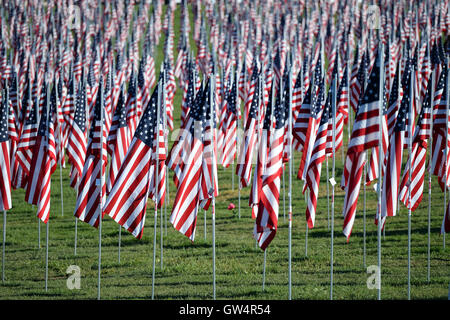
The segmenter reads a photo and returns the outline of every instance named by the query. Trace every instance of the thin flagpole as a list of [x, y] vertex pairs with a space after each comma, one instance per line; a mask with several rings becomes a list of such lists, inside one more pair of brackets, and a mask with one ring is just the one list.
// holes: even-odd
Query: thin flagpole
[[381, 215], [381, 198], [382, 174], [382, 169], [381, 165], [383, 161], [380, 159], [384, 159], [382, 144], [382, 131], [381, 126], [383, 114], [383, 97], [382, 97], [384, 85], [384, 46], [382, 41], [380, 39], [379, 51], [380, 56], [381, 54], [380, 69], [380, 84], [379, 88], [380, 92], [379, 97], [379, 159], [378, 164], [379, 180], [377, 185], [378, 205], [377, 242], [378, 250], [377, 254], [378, 266], [378, 278], [377, 299], [381, 301], [381, 232], [383, 221]]
[[103, 166], [103, 139], [104, 129], [103, 125], [104, 119], [104, 105], [103, 94], [104, 94], [102, 85], [104, 80], [100, 76], [100, 85], [99, 89], [100, 99], [100, 121], [101, 125], [100, 136], [100, 173], [99, 190], [100, 188], [99, 195], [100, 199], [99, 204], [99, 209], [100, 213], [99, 218], [99, 238], [98, 269], [98, 280], [97, 300], [100, 300], [101, 296], [101, 259], [102, 237], [102, 229], [103, 207], [103, 187], [104, 183]]
[[[153, 251], [153, 257], [152, 280], [152, 300], [154, 300], [154, 291], [155, 277], [156, 255], [156, 246], [157, 224], [157, 216], [158, 208], [157, 210], [159, 192], [158, 188], [159, 184], [159, 175], [158, 171], [159, 167], [159, 160], [158, 149], [157, 154], [155, 158], [155, 188], [154, 195], [155, 193], [154, 219], [154, 228]], [[161, 98], [162, 93], [161, 82], [158, 85], [158, 91], [157, 112], [156, 129], [157, 135], [157, 139], [159, 139], [159, 131], [160, 111], [162, 96]], [[165, 72], [163, 68], [163, 64], [162, 63], [160, 72]]]
[[78, 218], [75, 218], [75, 235], [74, 239], [75, 237], [74, 246], [74, 254], [76, 257], [77, 253], [77, 230]]
[[[64, 212], [63, 195], [63, 190], [62, 173], [62, 155], [63, 157], [62, 153], [60, 156], [59, 163], [60, 167], [59, 165], [60, 178], [61, 202], [61, 216], [64, 216]], [[64, 149], [61, 144], [61, 153], [65, 152], [64, 151]], [[62, 140], [60, 143], [62, 144]], [[60, 139], [61, 141], [61, 136]]]
[[[213, 259], [212, 263], [213, 271], [213, 299], [216, 300], [216, 256], [215, 245], [216, 247], [215, 240], [215, 218], [216, 220], [215, 213], [215, 187], [214, 166], [215, 162], [214, 146], [211, 149], [212, 162], [213, 166], [211, 174], [212, 186], [213, 186], [212, 195], [212, 251]], [[213, 94], [215, 91], [215, 81], [211, 81], [215, 78], [215, 70], [214, 70], [210, 77], [211, 78], [210, 85], [209, 99], [210, 103], [210, 121], [211, 139], [212, 139], [211, 143], [214, 144], [214, 127], [215, 117], [213, 111], [214, 98]]]
[[288, 284], [289, 282], [288, 291], [288, 297], [290, 301], [292, 298], [292, 167], [293, 163], [292, 136], [292, 121], [293, 123], [292, 114], [292, 55], [291, 58], [291, 67], [290, 67], [288, 83], [289, 87], [289, 102], [288, 100], [289, 112], [288, 134], [289, 140], [289, 179], [288, 184], [288, 213], [289, 225], [288, 229], [289, 233], [288, 250], [288, 258], [289, 262], [288, 275]]
[[[408, 210], [408, 291], [408, 300], [412, 299], [411, 298], [411, 192], [412, 166], [412, 159], [410, 155], [410, 163], [408, 182], [409, 183], [408, 194], [409, 201]], [[409, 122], [408, 151], [411, 156], [412, 153], [412, 142], [413, 112], [413, 101], [414, 99], [413, 92], [415, 75], [414, 64], [411, 71], [410, 88], [410, 99], [409, 114], [408, 118]]]
[[[167, 203], [170, 202], [169, 191], [169, 173], [167, 165], [165, 168], [166, 170], [165, 178], [166, 182], [165, 184], [166, 186], [166, 194], [167, 200], [166, 198], [164, 202], [165, 218], [165, 234], [167, 237]], [[166, 146], [168, 146], [168, 140], [166, 135]], [[166, 148], [166, 152], [167, 154], [167, 150]], [[167, 155], [166, 153], [166, 157], [167, 159]]]
[[119, 225], [119, 229], [118, 242], [118, 262], [120, 265], [121, 258], [120, 260], [121, 256], [121, 225]]
[[[447, 180], [448, 152], [448, 138], [449, 124], [447, 120], [446, 123], [446, 135], [445, 142], [446, 140], [444, 152], [445, 156], [444, 185], [444, 218], [445, 220], [445, 215], [447, 203]], [[447, 77], [446, 81], [447, 81], [446, 103], [446, 117], [448, 121], [449, 115], [449, 84], [450, 86], [449, 79], [449, 62], [447, 57], [446, 61], [447, 69]], [[443, 236], [443, 249], [447, 248], [446, 247], [446, 232], [442, 232]], [[445, 223], [443, 219], [443, 224]]]
[[[38, 217], [38, 247], [40, 250], [41, 246], [41, 231], [40, 220]], [[34, 209], [34, 205], [33, 204], [32, 209]]]
[[263, 268], [262, 287], [262, 291], [265, 291], [265, 284], [266, 272], [266, 268], [267, 252], [267, 247], [264, 251], [264, 255]]
[[285, 169], [284, 167], [282, 171], [282, 175], [283, 193], [283, 220], [285, 223], [286, 219], [286, 193], [285, 176]]
[[[163, 211], [161, 207], [160, 222], [160, 263], [161, 271], [163, 268], [163, 238], [164, 240], [163, 233], [163, 225], [164, 219], [163, 214], [164, 216], [164, 209]], [[164, 134], [166, 133], [165, 132], [167, 120], [166, 105], [165, 106], [166, 100], [166, 79], [167, 75], [166, 74], [166, 70], [164, 70], [164, 85], [162, 89], [162, 101], [164, 101], [164, 107], [162, 115], [163, 117], [163, 126]], [[157, 124], [158, 132], [158, 146], [159, 144], [159, 119], [158, 122], [158, 126]], [[157, 199], [159, 196], [159, 190], [157, 189], [158, 190], [154, 193], [157, 194]], [[159, 160], [159, 150], [157, 156]], [[167, 174], [167, 167], [165, 167], [166, 172]], [[159, 176], [158, 178], [158, 183], [159, 181]], [[166, 206], [165, 209], [166, 211]]]
[[[236, 118], [237, 126], [236, 143], [237, 147], [236, 148], [236, 159], [239, 159], [240, 146], [240, 142], [239, 138], [240, 134], [240, 122], [239, 115], [236, 108]], [[241, 216], [241, 189], [242, 187], [240, 178], [238, 178], [238, 217], [240, 220]], [[235, 75], [234, 80], [236, 83], [236, 104], [238, 105], [235, 107], [240, 109], [241, 105], [240, 106], [241, 102], [239, 99], [238, 80], [237, 74], [238, 74], [237, 70], [239, 70], [239, 66], [235, 72]], [[233, 176], [235, 173], [234, 168], [233, 170]]]
[[329, 179], [329, 170], [328, 157], [326, 156], [326, 178], [327, 196], [327, 227], [329, 231], [330, 229], [330, 202]]
[[7, 216], [6, 210], [3, 210], [3, 239], [2, 258], [2, 282], [5, 282], [5, 254], [6, 236], [6, 214]]
[[48, 247], [49, 237], [49, 221], [47, 221], [46, 228], [46, 248], [45, 265], [45, 290], [47, 293], [48, 289], [48, 251], [49, 245]]
[[[45, 290], [47, 293], [48, 289], [48, 256], [49, 244], [48, 246], [49, 240], [49, 219], [46, 224], [46, 244], [45, 265]], [[49, 99], [50, 93], [49, 86], [46, 87], [47, 92], [46, 96], [46, 100], [47, 120], [47, 124], [46, 126], [48, 130], [49, 122]], [[46, 140], [48, 146], [48, 141], [49, 137], [47, 133], [46, 136]]]
[[[432, 176], [431, 167], [433, 151], [433, 112], [432, 110], [430, 121], [430, 137], [429, 135], [430, 142], [429, 146], [430, 146], [429, 156], [428, 177], [428, 227], [427, 260], [427, 282], [430, 282], [431, 258], [431, 192], [431, 186]], [[435, 86], [434, 75], [435, 70], [433, 70], [431, 74], [431, 97], [434, 97]], [[430, 54], [428, 48], [428, 57]]]
[[363, 170], [363, 191], [364, 189], [363, 198], [363, 267], [366, 268], [366, 184], [364, 180], [365, 180], [367, 168], [367, 161], [364, 165]]
[[[335, 205], [334, 201], [335, 191], [335, 161], [336, 155], [335, 155], [336, 125], [336, 100], [337, 78], [338, 74], [336, 74], [333, 80], [332, 93], [332, 139], [333, 143], [332, 144], [332, 174], [331, 181], [332, 189], [331, 212], [331, 246], [330, 269], [330, 300], [333, 300], [333, 287], [334, 257], [334, 215]], [[327, 180], [327, 186], [328, 184], [328, 178]]]

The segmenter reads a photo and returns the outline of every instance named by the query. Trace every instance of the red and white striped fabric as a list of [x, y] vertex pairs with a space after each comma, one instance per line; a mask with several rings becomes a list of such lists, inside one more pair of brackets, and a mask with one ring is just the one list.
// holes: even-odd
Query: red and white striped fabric
[[126, 109], [124, 103], [123, 92], [122, 91], [119, 99], [112, 122], [112, 127], [111, 134], [108, 136], [107, 145], [108, 150], [111, 150], [110, 166], [108, 179], [106, 187], [106, 193], [109, 194], [114, 183], [117, 175], [122, 164], [122, 162], [126, 155], [130, 143], [128, 135], [128, 131], [126, 117], [127, 116]]
[[[297, 147], [294, 148], [299, 151], [303, 150], [306, 139], [306, 134], [308, 129], [310, 113], [311, 113], [311, 87], [309, 87], [299, 109], [296, 120], [293, 126], [293, 135], [294, 141], [293, 145]], [[297, 87], [297, 82], [296, 85]], [[294, 91], [295, 93], [295, 88]]]
[[281, 180], [284, 134], [284, 111], [281, 105], [276, 106], [274, 115], [275, 119], [275, 128], [272, 128], [271, 121], [264, 121], [263, 131], [268, 133], [262, 136], [266, 138], [261, 140], [261, 144], [266, 144], [267, 156], [267, 160], [264, 166], [262, 175], [261, 188], [259, 192], [259, 200], [257, 217], [255, 221], [254, 236], [257, 241], [259, 246], [262, 250], [266, 249], [276, 235], [277, 229], [279, 206], [279, 200]]
[[[11, 181], [10, 158], [10, 144], [8, 130], [8, 109], [9, 103], [5, 101], [0, 106], [0, 183], [0, 210], [7, 210], [11, 209], [12, 205], [11, 194]], [[4, 96], [3, 99], [6, 100]]]
[[316, 136], [314, 135], [315, 139], [308, 167], [306, 171], [306, 185], [310, 192], [309, 193], [306, 210], [306, 218], [308, 226], [310, 229], [314, 227], [315, 223], [317, 200], [318, 201], [320, 178], [322, 164], [326, 156], [327, 138], [329, 127], [329, 116], [331, 109], [331, 102], [330, 100], [331, 92], [329, 92], [327, 102], [320, 118]]
[[[99, 90], [94, 110], [94, 117], [90, 132], [86, 156], [81, 176], [78, 187], [78, 192], [74, 216], [87, 223], [97, 228], [104, 214], [102, 207], [105, 199], [106, 185], [104, 181], [107, 162], [106, 141], [106, 132], [104, 122], [104, 114], [103, 100], [103, 88], [102, 81], [100, 81]], [[102, 215], [100, 218], [100, 211], [102, 211]]]
[[[195, 232], [198, 209], [199, 196], [201, 189], [202, 168], [203, 160], [203, 144], [201, 140], [201, 123], [193, 130], [189, 132], [187, 138], [190, 142], [191, 149], [187, 156], [175, 198], [171, 215], [170, 220], [174, 227], [176, 229], [187, 237], [193, 242], [195, 238]], [[189, 122], [193, 122], [193, 118], [191, 118]]]
[[[51, 104], [50, 111], [47, 116], [47, 107], [44, 106], [35, 143], [33, 149], [33, 155], [30, 167], [30, 171], [26, 188], [25, 201], [31, 204], [37, 205], [37, 215], [44, 223], [48, 222], [50, 210], [50, 198], [51, 176], [56, 169], [56, 151], [54, 135], [54, 121], [56, 120], [55, 109], [55, 100]], [[45, 84], [42, 91], [47, 91]]]
[[241, 187], [247, 187], [250, 183], [252, 167], [254, 149], [255, 149], [257, 138], [257, 134], [256, 132], [259, 121], [258, 115], [259, 111], [259, 81], [256, 81], [254, 89], [254, 93], [251, 104], [249, 107], [248, 115], [245, 127], [243, 139], [239, 153], [239, 157], [238, 162], [236, 168], [236, 174], [240, 177], [241, 181]]
[[406, 119], [409, 115], [410, 103], [414, 97], [410, 97], [410, 77], [413, 77], [412, 71], [408, 63], [408, 67], [405, 71], [405, 94], [402, 100], [394, 128], [393, 134], [390, 139], [388, 152], [386, 156], [386, 168], [385, 179], [383, 180], [383, 184], [381, 202], [381, 217], [396, 216], [398, 195], [400, 183], [400, 178], [403, 154], [403, 149], [405, 137], [406, 125]]
[[221, 162], [225, 168], [228, 168], [230, 164], [234, 161], [236, 154], [236, 143], [237, 123], [236, 102], [237, 88], [236, 83], [237, 77], [227, 97], [227, 108], [221, 112], [226, 113], [226, 122], [224, 127], [225, 131], [224, 139], [223, 144], [223, 150]]
[[136, 238], [141, 239], [143, 234], [147, 202], [150, 193], [151, 182], [154, 177], [152, 166], [152, 159], [155, 148], [155, 140], [156, 114], [158, 89], [155, 89], [148, 105], [136, 130], [135, 134], [118, 173], [114, 184], [104, 205], [104, 211], [118, 223], [130, 232]]
[[[431, 86], [427, 90], [427, 91], [417, 125], [416, 132], [412, 145], [412, 154], [409, 155], [400, 186], [400, 192], [399, 197], [408, 209], [410, 207], [409, 194], [409, 189], [411, 189], [411, 211], [415, 211], [422, 199], [423, 195], [424, 180], [426, 167], [425, 166], [426, 160], [427, 142], [431, 134]], [[409, 184], [409, 172], [411, 169], [411, 184]], [[411, 161], [412, 163], [412, 171], [411, 168]]]
[[341, 187], [345, 190], [345, 194], [343, 212], [344, 219], [343, 232], [349, 242], [355, 218], [357, 203], [361, 184], [361, 180], [363, 169], [366, 159], [366, 154], [367, 150], [376, 146], [379, 144], [379, 134], [380, 130], [379, 123], [380, 83], [380, 70], [381, 62], [379, 50], [378, 51], [376, 62], [369, 77], [367, 87], [356, 114], [351, 137], [344, 166], [343, 177], [341, 181]]

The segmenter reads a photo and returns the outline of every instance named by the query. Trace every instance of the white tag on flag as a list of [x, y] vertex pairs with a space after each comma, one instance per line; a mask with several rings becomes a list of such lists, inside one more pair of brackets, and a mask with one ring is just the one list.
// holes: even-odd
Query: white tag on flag
[[337, 184], [336, 179], [335, 181], [334, 177], [333, 177], [329, 179], [330, 182], [333, 187]]

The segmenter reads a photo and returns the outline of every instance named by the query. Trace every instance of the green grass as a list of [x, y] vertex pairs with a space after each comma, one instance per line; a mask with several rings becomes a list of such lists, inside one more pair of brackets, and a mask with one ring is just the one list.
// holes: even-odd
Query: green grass
[[[82, 222], [78, 223], [77, 255], [74, 254], [75, 219], [73, 215], [76, 198], [75, 190], [69, 187], [69, 168], [63, 169], [64, 217], [61, 213], [59, 167], [52, 178], [51, 212], [49, 226], [49, 258], [48, 291], [45, 291], [45, 224], [41, 224], [40, 249], [38, 245], [38, 222], [35, 208], [24, 202], [24, 190], [15, 190], [12, 195], [13, 205], [7, 216], [5, 282], [0, 284], [0, 299], [97, 299], [98, 230]], [[279, 220], [277, 235], [268, 248], [265, 291], [262, 291], [262, 278], [263, 252], [256, 246], [252, 234], [254, 224], [248, 204], [250, 188], [242, 189], [240, 220], [237, 213], [227, 210], [229, 203], [238, 204], [237, 177], [233, 189], [231, 167], [225, 170], [219, 166], [219, 195], [216, 200], [216, 273], [217, 299], [288, 299], [288, 248], [287, 175], [286, 180], [286, 213], [284, 209], [283, 187], [281, 191]], [[206, 239], [204, 239], [204, 212], [199, 212], [196, 236], [194, 244], [173, 228], [168, 221], [175, 194], [175, 189], [170, 172], [170, 200], [163, 221], [168, 227], [163, 229], [163, 268], [161, 268], [160, 251], [161, 235], [159, 214], [157, 229], [155, 299], [212, 299], [212, 223], [210, 211], [206, 215]], [[326, 167], [324, 163], [322, 174], [317, 212], [316, 227], [308, 232], [308, 254], [305, 256], [305, 199], [301, 192], [303, 184], [293, 176], [292, 273], [292, 299], [329, 299], [331, 233], [328, 227], [326, 180]], [[149, 201], [143, 239], [137, 240], [126, 231], [122, 231], [121, 262], [118, 262], [118, 225], [106, 214], [102, 229], [101, 299], [150, 299], [152, 282], [153, 226], [153, 203]], [[433, 177], [431, 212], [431, 281], [427, 283], [427, 212], [428, 204], [427, 187], [421, 205], [412, 215], [411, 299], [447, 299], [450, 271], [449, 242], [443, 250], [443, 239], [439, 232], [445, 206], [443, 195]], [[366, 284], [369, 275], [363, 263], [363, 187], [359, 199], [357, 213], [352, 235], [348, 243], [342, 233], [342, 207], [345, 193], [336, 185], [334, 256], [334, 299], [377, 299], [377, 291], [368, 289]], [[382, 299], [407, 299], [407, 211], [402, 204], [397, 217], [389, 218], [386, 224], [386, 234], [382, 241]], [[373, 222], [376, 206], [376, 195], [372, 187], [367, 187], [367, 266], [377, 264], [377, 229]], [[78, 265], [81, 270], [81, 290], [68, 290], [66, 269], [71, 265]], [[181, 92], [178, 88], [175, 100], [174, 124], [179, 125]], [[339, 150], [336, 162], [336, 179], [339, 184], [342, 173], [342, 156]], [[161, 61], [162, 36], [157, 50], [156, 71]], [[294, 176], [299, 165], [300, 153], [294, 153]], [[175, 14], [175, 30], [178, 30], [179, 9]], [[175, 50], [179, 37], [175, 34]]]

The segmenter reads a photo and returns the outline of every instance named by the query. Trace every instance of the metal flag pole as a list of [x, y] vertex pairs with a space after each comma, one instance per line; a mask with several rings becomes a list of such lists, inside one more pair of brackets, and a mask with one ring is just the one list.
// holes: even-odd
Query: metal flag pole
[[[3, 210], [3, 234], [2, 253], [2, 282], [5, 282], [5, 255], [6, 237], [6, 226], [7, 214], [6, 210]], [[7, 106], [8, 101], [6, 96], [6, 102], [5, 106]], [[8, 112], [8, 108], [6, 108], [6, 112]]]
[[415, 75], [415, 68], [413, 64], [411, 72], [410, 87], [410, 98], [411, 98], [410, 102], [408, 119], [409, 123], [408, 149], [410, 157], [410, 164], [408, 182], [409, 187], [408, 190], [409, 205], [408, 206], [408, 300], [412, 299], [411, 298], [411, 190], [412, 170], [413, 166], [411, 161], [412, 147], [412, 138], [413, 116], [413, 102], [414, 98], [413, 93]]
[[[46, 244], [45, 265], [45, 290], [47, 293], [48, 289], [48, 253], [49, 245], [48, 247], [49, 239], [49, 219], [46, 224]], [[48, 137], [49, 118], [49, 98], [50, 94], [49, 85], [47, 85], [46, 88], [46, 111], [47, 115], [46, 122], [46, 132], [47, 130], [46, 137], [46, 142], [48, 146], [48, 142], [49, 136]]]
[[381, 56], [380, 63], [380, 72], [379, 99], [379, 155], [380, 155], [378, 163], [379, 180], [377, 185], [378, 205], [378, 213], [377, 236], [377, 244], [378, 248], [377, 252], [378, 268], [378, 276], [377, 299], [381, 301], [381, 231], [383, 222], [381, 215], [381, 200], [382, 172], [382, 159], [384, 159], [382, 144], [382, 131], [381, 127], [383, 112], [383, 98], [382, 96], [384, 92], [383, 90], [384, 86], [384, 44], [380, 38], [379, 53], [377, 53]]
[[[62, 138], [62, 131], [60, 128], [59, 133], [59, 139], [60, 151], [59, 164], [60, 182], [61, 202], [61, 216], [64, 216], [64, 212], [63, 195], [63, 190], [62, 171], [62, 158], [64, 155], [64, 148]], [[55, 90], [56, 96], [56, 101], [58, 101], [58, 90]], [[61, 73], [60, 77], [60, 81], [62, 81], [63, 76]], [[55, 85], [56, 87], [56, 82]]]
[[[283, 220], [285, 223], [286, 219], [286, 193], [285, 176], [285, 169], [286, 168], [282, 168], [282, 175], [283, 193]], [[284, 167], [284, 165], [282, 166]]]
[[[431, 105], [430, 126], [430, 134], [429, 138], [430, 142], [429, 144], [430, 148], [429, 154], [428, 177], [428, 228], [427, 259], [427, 282], [430, 282], [431, 256], [431, 190], [432, 192], [431, 186], [432, 174], [431, 167], [433, 151], [433, 108]], [[430, 78], [431, 82], [431, 98], [433, 102], [435, 87], [435, 79], [434, 74], [435, 70], [432, 70]], [[429, 47], [427, 51], [428, 57], [430, 57], [430, 52]]]
[[[41, 246], [41, 231], [40, 220], [38, 217], [38, 247], [40, 250]], [[34, 205], [32, 205], [32, 209], [34, 209]]]
[[266, 267], [267, 251], [267, 247], [264, 251], [264, 255], [263, 268], [262, 287], [262, 291], [265, 291], [265, 281], [266, 275], [265, 277], [266, 273]]
[[[235, 99], [236, 103], [235, 109], [237, 126], [236, 143], [236, 157], [235, 157], [238, 161], [239, 157], [238, 152], [240, 152], [240, 138], [239, 140], [240, 134], [240, 120], [239, 118], [238, 107], [240, 111], [240, 107], [239, 93], [238, 78], [238, 74], [239, 66], [235, 69], [233, 85], [237, 86], [236, 87], [236, 95]], [[240, 220], [241, 216], [241, 191], [242, 187], [240, 178], [238, 178], [238, 217]], [[235, 172], [234, 167], [232, 173], [234, 176]]]
[[[77, 243], [78, 225], [78, 220], [79, 220], [76, 216], [75, 219], [75, 223], [74, 250], [74, 254], [76, 257], [77, 253]], [[86, 88], [86, 80], [84, 72], [84, 70], [83, 68], [81, 77], [82, 87], [78, 89], [83, 90]], [[88, 116], [88, 108], [86, 108], [87, 104], [87, 95], [85, 94], [83, 95], [84, 99], [84, 103], [83, 101], [85, 107], [84, 109], [86, 115], [86, 112]], [[89, 119], [89, 117], [86, 117], [86, 119]]]
[[206, 241], [207, 236], [207, 232], [205, 231], [207, 231], [206, 216], [206, 210], [202, 210], [204, 211], [204, 240]]
[[[448, 135], [449, 127], [448, 119], [449, 117], [449, 85], [450, 87], [449, 78], [449, 62], [448, 57], [445, 62], [447, 66], [447, 75], [446, 82], [447, 80], [446, 105], [446, 119], [447, 117], [446, 125], [445, 146], [444, 153], [445, 157], [444, 184], [444, 218], [445, 220], [445, 216], [447, 201], [447, 181], [448, 153], [448, 139], [449, 133]], [[446, 232], [442, 232], [443, 236], [443, 249], [447, 248], [446, 247]], [[445, 223], [443, 219], [443, 224]]]
[[2, 258], [2, 282], [5, 282], [5, 253], [6, 235], [6, 210], [3, 210], [3, 239]]
[[[211, 149], [211, 158], [213, 169], [212, 167], [211, 173], [212, 187], [213, 185], [212, 196], [212, 243], [213, 265], [213, 299], [216, 300], [216, 268], [215, 235], [215, 218], [216, 220], [215, 213], [215, 187], [214, 166], [215, 162], [214, 146]], [[215, 82], [211, 80], [215, 78], [215, 71], [213, 68], [213, 72], [211, 75], [209, 98], [210, 106], [210, 120], [211, 140], [211, 144], [215, 143], [214, 142], [214, 128], [215, 116], [213, 112], [214, 97], [213, 94], [215, 91]]]
[[292, 130], [292, 121], [293, 123], [292, 114], [292, 62], [293, 56], [291, 56], [291, 65], [289, 73], [288, 83], [289, 87], [288, 103], [289, 109], [288, 135], [289, 141], [289, 171], [288, 194], [288, 215], [289, 223], [288, 230], [289, 234], [288, 249], [288, 259], [289, 263], [288, 272], [288, 297], [290, 301], [292, 298], [292, 178], [293, 152], [292, 145], [293, 141]]
[[[158, 175], [159, 163], [159, 159], [158, 150], [155, 159], [155, 181], [154, 188], [155, 188], [154, 192], [155, 196], [154, 217], [154, 227], [153, 250], [153, 257], [152, 280], [152, 300], [154, 300], [154, 290], [155, 276], [156, 254], [156, 243], [157, 227], [157, 223], [158, 189], [159, 179]], [[160, 110], [162, 99], [161, 94], [162, 96], [162, 90], [161, 83], [158, 83], [157, 109], [156, 112], [157, 113], [156, 126], [157, 137], [159, 136], [159, 132]], [[162, 63], [160, 72], [164, 72], [163, 65]], [[164, 81], [164, 76], [163, 79]]]
[[[166, 104], [166, 84], [167, 76], [166, 69], [164, 69], [164, 73], [163, 76], [164, 80], [164, 84], [162, 90], [162, 100], [164, 104], [163, 113], [162, 111], [163, 121], [163, 131], [165, 136], [166, 123], [167, 119]], [[160, 261], [161, 271], [163, 268], [163, 221], [164, 218], [163, 215], [164, 212], [161, 207], [160, 222]], [[157, 136], [158, 138], [157, 143], [159, 146], [159, 119], [158, 121], [157, 128], [158, 132]], [[154, 193], [157, 195], [157, 202], [158, 200], [159, 194], [159, 190], [157, 189], [158, 190]], [[157, 151], [157, 156], [159, 160], [159, 151]], [[165, 166], [166, 174], [167, 172], [167, 166]], [[159, 182], [159, 177], [158, 180]], [[165, 209], [166, 211], [166, 206]]]
[[103, 187], [104, 183], [103, 166], [103, 137], [104, 129], [103, 125], [104, 119], [103, 111], [104, 113], [103, 86], [103, 80], [101, 75], [99, 84], [100, 104], [100, 125], [101, 129], [100, 134], [100, 173], [99, 190], [100, 188], [99, 195], [100, 199], [99, 204], [99, 238], [98, 267], [97, 296], [97, 300], [100, 300], [101, 294], [101, 259], [102, 237], [102, 229], [103, 207]]
[[333, 290], [334, 254], [334, 218], [335, 204], [334, 200], [335, 192], [335, 184], [336, 186], [335, 177], [335, 162], [336, 154], [335, 156], [336, 126], [336, 99], [337, 81], [338, 73], [336, 73], [333, 80], [332, 89], [332, 176], [330, 180], [330, 184], [332, 185], [331, 213], [331, 246], [330, 269], [330, 300], [333, 300]]
[[363, 191], [364, 189], [363, 196], [363, 267], [366, 268], [366, 185], [365, 180], [364, 182], [367, 172], [367, 162], [366, 162], [363, 167]]

